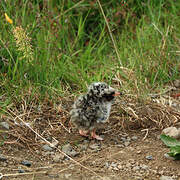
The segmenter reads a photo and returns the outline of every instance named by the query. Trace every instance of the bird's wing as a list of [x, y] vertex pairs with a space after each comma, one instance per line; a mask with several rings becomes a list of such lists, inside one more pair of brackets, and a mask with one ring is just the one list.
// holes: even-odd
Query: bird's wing
[[97, 120], [97, 122], [102, 122], [103, 123], [107, 122], [108, 119], [110, 114], [111, 105], [109, 104], [105, 104], [107, 105], [102, 105], [99, 110], [99, 114], [98, 112], [99, 116]]

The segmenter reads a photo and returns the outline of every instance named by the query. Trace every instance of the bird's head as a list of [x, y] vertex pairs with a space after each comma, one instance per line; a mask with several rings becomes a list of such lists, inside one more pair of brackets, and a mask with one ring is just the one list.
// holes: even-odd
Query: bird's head
[[117, 91], [113, 88], [111, 87], [107, 84], [103, 82], [94, 82], [96, 83], [92, 83], [88, 88], [88, 94], [91, 95], [95, 96], [99, 98], [103, 98], [106, 101], [112, 101], [116, 95], [117, 96], [121, 94], [121, 93]]

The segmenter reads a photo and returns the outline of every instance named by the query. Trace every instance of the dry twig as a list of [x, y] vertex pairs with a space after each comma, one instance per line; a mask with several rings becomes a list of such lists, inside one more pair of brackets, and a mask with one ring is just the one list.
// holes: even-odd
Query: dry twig
[[[72, 158], [62, 151], [56, 147], [53, 148], [56, 148], [57, 150], [58, 151], [62, 154], [70, 159], [71, 161], [85, 169], [91, 172], [97, 176], [101, 179], [103, 179], [103, 177], [98, 174], [94, 171], [78, 162]], [[13, 114], [15, 116], [26, 126], [33, 132], [35, 133], [33, 134], [35, 134], [41, 139], [52, 147], [53, 147], [53, 145], [53, 144], [48, 141], [38, 133], [31, 127], [30, 128], [29, 124], [26, 123], [22, 120], [24, 119], [22, 119], [11, 111]]]

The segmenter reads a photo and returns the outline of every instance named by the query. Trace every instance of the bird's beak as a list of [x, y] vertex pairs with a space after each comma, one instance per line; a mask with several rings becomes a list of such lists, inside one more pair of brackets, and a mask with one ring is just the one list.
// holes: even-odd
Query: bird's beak
[[122, 95], [122, 93], [117, 91], [116, 91], [113, 96], [117, 96]]

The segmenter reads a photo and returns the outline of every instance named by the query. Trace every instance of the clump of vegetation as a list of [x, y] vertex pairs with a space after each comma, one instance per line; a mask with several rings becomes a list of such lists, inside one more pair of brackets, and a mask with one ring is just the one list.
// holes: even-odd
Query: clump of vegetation
[[172, 157], [176, 160], [180, 160], [180, 142], [176, 140], [176, 139], [166, 135], [162, 134], [160, 137], [163, 142], [164, 142], [164, 144], [170, 148], [170, 152], [167, 154]]

